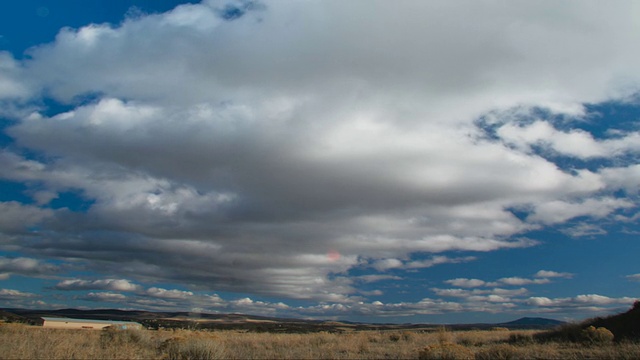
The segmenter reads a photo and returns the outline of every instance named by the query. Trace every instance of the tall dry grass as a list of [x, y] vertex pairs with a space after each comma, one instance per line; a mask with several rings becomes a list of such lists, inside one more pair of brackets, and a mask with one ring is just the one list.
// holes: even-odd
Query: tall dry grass
[[0, 324], [0, 359], [164, 359], [173, 360], [204, 359], [443, 359], [640, 359], [640, 345], [635, 343], [610, 343], [593, 345], [557, 342], [540, 343], [533, 341], [535, 331], [514, 332], [505, 329], [493, 331], [461, 331], [451, 332], [444, 329], [428, 331], [366, 331], [337, 334], [328, 333], [294, 334], [248, 333], [234, 331], [205, 331], [171, 330], [109, 331], [68, 330], [51, 329], [16, 324]]
[[[120, 341], [106, 342], [101, 339], [102, 331], [78, 330], [46, 329], [39, 327], [17, 324], [0, 324], [0, 358], [5, 359], [142, 359], [153, 358], [156, 354], [151, 341]], [[129, 335], [122, 334], [118, 336]]]

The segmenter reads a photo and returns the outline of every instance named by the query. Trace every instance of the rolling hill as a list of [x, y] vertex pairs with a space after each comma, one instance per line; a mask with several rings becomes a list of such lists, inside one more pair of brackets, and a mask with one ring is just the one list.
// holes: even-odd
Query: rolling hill
[[[85, 319], [132, 321], [138, 322], [151, 329], [168, 328], [210, 329], [225, 330], [244, 330], [258, 332], [285, 332], [302, 333], [322, 331], [335, 332], [362, 330], [434, 329], [443, 326], [438, 324], [381, 324], [359, 323], [344, 321], [330, 321], [271, 317], [240, 314], [219, 314], [184, 312], [160, 312], [110, 309], [83, 310], [75, 309], [40, 310], [7, 308], [0, 310], [0, 314], [14, 322], [25, 322], [33, 324], [41, 323], [40, 317], [63, 317]], [[451, 324], [446, 326], [452, 330], [485, 329], [496, 327], [503, 327], [511, 329], [548, 329], [564, 323], [551, 319], [525, 317], [511, 322], [496, 324], [485, 323], [479, 324]]]

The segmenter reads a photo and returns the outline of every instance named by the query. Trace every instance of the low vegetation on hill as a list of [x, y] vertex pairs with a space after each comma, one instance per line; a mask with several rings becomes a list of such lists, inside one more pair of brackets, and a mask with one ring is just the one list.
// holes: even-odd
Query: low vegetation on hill
[[552, 341], [561, 341], [577, 343], [605, 343], [613, 341], [617, 342], [632, 341], [640, 341], [640, 301], [636, 301], [631, 309], [623, 313], [606, 317], [600, 317], [586, 320], [582, 322], [574, 324], [565, 324], [555, 329], [537, 334], [535, 337], [537, 341], [545, 342]]

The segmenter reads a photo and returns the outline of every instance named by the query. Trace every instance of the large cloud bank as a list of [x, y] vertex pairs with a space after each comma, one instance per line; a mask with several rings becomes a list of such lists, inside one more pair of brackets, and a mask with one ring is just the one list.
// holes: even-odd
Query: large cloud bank
[[[571, 124], [592, 121], [583, 104], [607, 101], [631, 101], [640, 79], [640, 14], [636, 3], [612, 1], [601, 7], [594, 2], [503, 2], [497, 7], [473, 1], [394, 2], [390, 1], [280, 1], [264, 3], [211, 1], [180, 6], [168, 13], [132, 16], [119, 24], [94, 24], [78, 29], [62, 29], [54, 42], [32, 48], [20, 62], [7, 54], [0, 55], [0, 98], [7, 116], [15, 116], [15, 124], [5, 131], [16, 141], [0, 153], [3, 179], [27, 183], [33, 204], [0, 203], [3, 248], [70, 262], [77, 268], [149, 282], [181, 282], [197, 288], [328, 302], [352, 303], [366, 297], [348, 271], [359, 267], [373, 273], [472, 261], [446, 252], [461, 250], [479, 252], [536, 245], [520, 233], [577, 218], [630, 218], [638, 205], [634, 197], [614, 197], [617, 190], [637, 195], [640, 173], [637, 157], [639, 132], [627, 129], [599, 135], [571, 128]], [[73, 192], [88, 202], [87, 212], [48, 208], [50, 201]], [[558, 157], [580, 160], [607, 159], [609, 166], [562, 168], [552, 160]], [[43, 96], [69, 106], [70, 110], [50, 115], [34, 105]], [[535, 298], [533, 302], [547, 306], [583, 300]], [[104, 282], [99, 289], [116, 290], [129, 283]], [[455, 286], [475, 286], [482, 280], [455, 279]], [[89, 286], [95, 282], [71, 280], [59, 286]], [[114, 296], [109, 293], [92, 293], [94, 298]]]

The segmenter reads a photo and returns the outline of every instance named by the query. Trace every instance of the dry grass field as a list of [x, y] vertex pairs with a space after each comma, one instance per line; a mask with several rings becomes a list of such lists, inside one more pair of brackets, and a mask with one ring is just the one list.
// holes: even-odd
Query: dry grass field
[[190, 331], [186, 330], [168, 331], [163, 330], [115, 331], [63, 330], [18, 324], [0, 324], [0, 358], [5, 359], [480, 359], [640, 359], [640, 344], [628, 342], [624, 343], [615, 343], [605, 338], [583, 343], [557, 342], [549, 341], [542, 343], [533, 340], [536, 331], [511, 331], [504, 329], [489, 331], [460, 331], [452, 332], [441, 330], [415, 332], [401, 331], [365, 331], [337, 334], [325, 333], [303, 334], [286, 334], [252, 333], [229, 331]]

